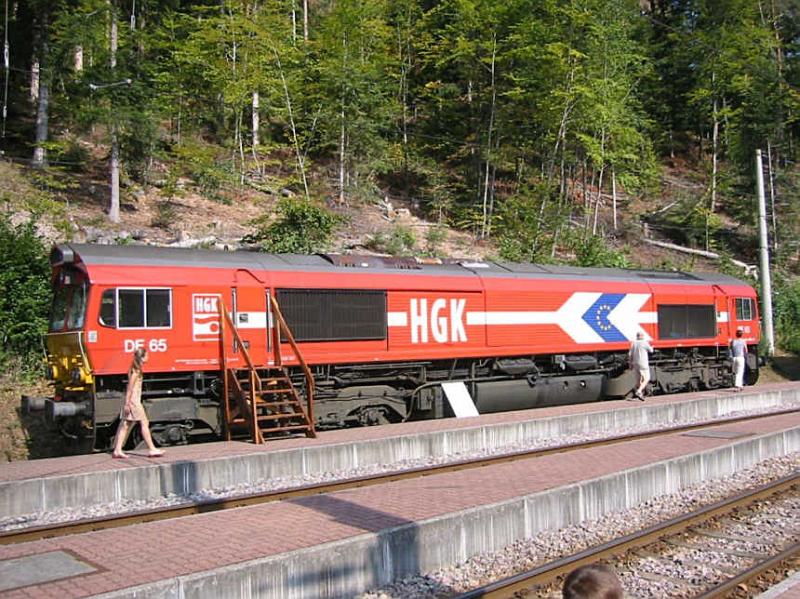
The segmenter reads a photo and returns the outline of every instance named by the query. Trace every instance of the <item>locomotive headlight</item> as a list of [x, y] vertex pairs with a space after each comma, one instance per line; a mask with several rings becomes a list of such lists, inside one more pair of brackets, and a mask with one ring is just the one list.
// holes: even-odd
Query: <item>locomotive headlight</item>
[[74, 383], [78, 383], [82, 380], [82, 376], [80, 368], [76, 367], [71, 370], [70, 374], [71, 382]]

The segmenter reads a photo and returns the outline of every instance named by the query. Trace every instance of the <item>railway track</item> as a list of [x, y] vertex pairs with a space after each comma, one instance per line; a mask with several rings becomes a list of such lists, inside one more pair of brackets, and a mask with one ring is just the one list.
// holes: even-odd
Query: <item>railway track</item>
[[800, 408], [793, 408], [761, 414], [748, 415], [677, 426], [543, 448], [524, 450], [477, 458], [467, 459], [436, 465], [386, 472], [379, 474], [304, 485], [285, 489], [245, 494], [233, 497], [211, 499], [201, 502], [189, 501], [180, 504], [137, 511], [8, 530], [0, 533], [0, 545], [8, 545], [139, 524], [274, 502], [368, 486], [384, 484], [395, 481], [507, 463], [549, 455], [677, 433], [798, 412]]
[[[774, 518], [774, 512], [781, 509], [782, 500], [790, 504], [789, 512], [796, 511], [800, 489], [800, 472], [647, 528], [459, 595], [457, 599], [494, 599], [548, 597], [559, 596], [553, 584], [576, 567], [603, 561], [614, 564], [618, 572], [633, 572], [644, 584], [661, 583], [661, 590], [644, 596], [655, 597], [678, 596], [699, 599], [716, 599], [725, 597], [784, 562], [800, 558], [800, 525], [794, 517], [794, 528], [787, 530], [781, 519], [770, 529], [762, 523]], [[737, 545], [778, 546], [776, 551], [736, 549]], [[637, 593], [626, 588], [626, 596], [639, 597]], [[675, 595], [662, 589], [671, 585], [675, 588]], [[680, 571], [687, 574], [685, 578], [679, 577]]]

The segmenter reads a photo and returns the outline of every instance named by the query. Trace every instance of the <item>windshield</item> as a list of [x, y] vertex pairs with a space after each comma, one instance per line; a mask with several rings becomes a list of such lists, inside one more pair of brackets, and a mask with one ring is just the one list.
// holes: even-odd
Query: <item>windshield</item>
[[84, 324], [87, 299], [87, 290], [88, 286], [81, 273], [72, 273], [62, 272], [57, 279], [51, 311], [49, 326], [49, 332], [56, 332], [66, 330], [77, 330], [82, 328]]

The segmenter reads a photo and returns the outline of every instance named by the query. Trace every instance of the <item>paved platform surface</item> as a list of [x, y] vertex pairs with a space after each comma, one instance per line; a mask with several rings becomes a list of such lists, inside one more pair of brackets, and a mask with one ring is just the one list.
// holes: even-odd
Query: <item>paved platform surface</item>
[[727, 398], [764, 393], [800, 393], [800, 383], [777, 383], [748, 387], [741, 393], [734, 393], [731, 389], [650, 397], [644, 403], [636, 401], [609, 401], [481, 415], [477, 417], [433, 420], [320, 432], [316, 439], [298, 438], [271, 441], [258, 446], [247, 442], [216, 442], [168, 448], [165, 456], [158, 458], [147, 458], [143, 453], [131, 452], [131, 459], [114, 461], [108, 453], [94, 454], [13, 462], [0, 465], [0, 482], [25, 480], [97, 472], [103, 472], [182, 462], [225, 458], [275, 452], [299, 448], [365, 442], [396, 437], [409, 437], [442, 431], [461, 430], [512, 422], [516, 423], [565, 416], [624, 410], [638, 410], [643, 407], [678, 404], [705, 398]]
[[800, 573], [793, 574], [793, 576], [765, 592], [759, 595], [757, 599], [800, 599]]
[[[717, 427], [725, 433], [714, 436], [691, 436], [678, 434], [539, 458], [482, 469], [445, 474], [365, 488], [218, 513], [205, 514], [174, 521], [164, 521], [0, 548], [0, 561], [63, 551], [92, 568], [92, 572], [6, 591], [3, 597], [82, 597], [180, 578], [294, 551], [344, 541], [370, 533], [378, 533], [455, 512], [504, 501], [690, 454], [694, 456], [762, 435], [800, 428], [800, 415], [794, 414]], [[249, 596], [253, 589], [209, 588], [209, 596]], [[409, 556], [421, 540], [411, 535], [407, 547]], [[136, 596], [150, 596], [147, 590], [140, 590]], [[308, 576], [307, 584], [314, 586], [314, 576]]]

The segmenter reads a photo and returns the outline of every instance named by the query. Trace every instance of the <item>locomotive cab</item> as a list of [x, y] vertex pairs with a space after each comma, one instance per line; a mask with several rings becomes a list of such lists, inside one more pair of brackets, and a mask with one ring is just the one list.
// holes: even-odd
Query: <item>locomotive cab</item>
[[83, 438], [93, 429], [92, 420], [93, 410], [94, 378], [89, 357], [86, 351], [85, 324], [90, 285], [88, 275], [80, 265], [74, 263], [71, 253], [54, 250], [51, 258], [54, 268], [52, 283], [54, 293], [45, 341], [47, 352], [46, 373], [54, 388], [53, 397], [46, 400], [38, 406], [44, 409], [46, 419], [51, 425], [59, 427], [66, 436], [73, 438]]

